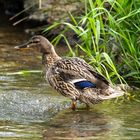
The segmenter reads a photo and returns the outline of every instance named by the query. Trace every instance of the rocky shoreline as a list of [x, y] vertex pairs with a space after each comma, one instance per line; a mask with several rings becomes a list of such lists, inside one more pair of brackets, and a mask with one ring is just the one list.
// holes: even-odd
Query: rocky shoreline
[[[24, 20], [20, 22], [33, 21], [37, 21], [41, 23], [44, 23], [51, 24], [56, 21], [59, 21], [68, 19], [68, 12], [70, 12], [74, 14], [77, 14], [81, 12], [84, 6], [84, 3], [79, 0], [41, 0], [9, 0], [11, 1], [5, 0], [1, 0], [0, 3], [0, 5], [4, 8], [5, 14], [12, 18], [10, 19], [15, 19], [14, 21], [16, 22], [18, 22], [19, 19], [21, 20], [23, 19]], [[17, 21], [16, 21], [16, 17], [17, 19]], [[20, 23], [19, 21], [18, 25]], [[20, 18], [19, 18], [18, 17], [20, 16]]]

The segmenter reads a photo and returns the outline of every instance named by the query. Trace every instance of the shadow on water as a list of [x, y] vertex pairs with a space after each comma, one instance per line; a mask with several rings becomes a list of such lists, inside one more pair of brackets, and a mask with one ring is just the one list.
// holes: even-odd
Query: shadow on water
[[[107, 102], [100, 105], [95, 106], [95, 110], [93, 107], [90, 111], [80, 110], [79, 108], [79, 110], [75, 112], [68, 110], [66, 110], [62, 111], [53, 118], [50, 122], [46, 123], [46, 128], [44, 131], [44, 139], [47, 140], [57, 140], [61, 139], [76, 140], [91, 140], [95, 139], [110, 140], [132, 139], [139, 139], [140, 126], [139, 124], [140, 122], [139, 117], [140, 111], [138, 110], [139, 106], [139, 105], [134, 103], [133, 105], [131, 102], [131, 105], [126, 104], [122, 105], [117, 104], [113, 105], [111, 102]], [[132, 108], [134, 108], [138, 111], [133, 111], [135, 110]]]
[[44, 79], [43, 73], [18, 74], [18, 72], [25, 70], [33, 70], [42, 71], [42, 66], [41, 61], [40, 54], [34, 50], [30, 51], [15, 51], [14, 46], [21, 43], [29, 37], [20, 30], [7, 24], [1, 18], [0, 25], [0, 91], [0, 140], [39, 140], [46, 139], [44, 140], [53, 139], [68, 139], [79, 140], [100, 139], [104, 140], [109, 139], [109, 140], [134, 139], [139, 139], [140, 127], [140, 121], [139, 116], [140, 112], [139, 107], [139, 103], [135, 102], [124, 103], [120, 104], [115, 104], [109, 101], [95, 106], [90, 111], [86, 111], [79, 108], [75, 113], [68, 108], [71, 103], [51, 89]]
[[102, 135], [102, 136], [107, 133], [108, 130], [109, 132], [109, 127], [107, 117], [103, 116], [105, 115], [101, 113], [99, 113], [96, 111], [90, 111], [78, 110], [80, 111], [73, 112], [69, 111], [61, 112], [60, 114], [53, 118], [52, 123], [51, 121], [48, 125], [47, 123], [48, 130], [47, 128], [44, 132], [44, 137], [46, 140], [49, 139], [76, 139], [80, 138], [81, 139], [98, 138], [98, 135]]

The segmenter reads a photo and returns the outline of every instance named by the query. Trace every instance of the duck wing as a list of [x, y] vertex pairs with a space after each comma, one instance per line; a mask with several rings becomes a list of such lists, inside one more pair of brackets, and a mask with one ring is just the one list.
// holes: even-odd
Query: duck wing
[[64, 58], [55, 62], [55, 64], [51, 67], [50, 72], [47, 76], [49, 83], [58, 91], [63, 95], [66, 96], [70, 97], [73, 101], [73, 99], [78, 99], [83, 102], [86, 103], [97, 103], [103, 100], [117, 97], [118, 96], [122, 96], [122, 94], [118, 93], [116, 95], [116, 91], [111, 88], [108, 81], [101, 75], [95, 72], [95, 70], [88, 64], [83, 60], [79, 58]]
[[75, 86], [81, 88], [91, 87], [95, 88], [94, 87], [103, 89], [108, 87], [109, 83], [104, 77], [96, 72], [95, 71], [92, 66], [91, 66], [82, 59], [75, 57], [73, 58], [65, 58], [58, 61], [57, 62], [55, 67], [57, 68], [57, 72], [61, 75], [64, 81], [73, 83]]
[[84, 67], [89, 71], [93, 74], [91, 75], [93, 75], [98, 79], [102, 81], [108, 85], [109, 85], [109, 82], [104, 78], [106, 77], [104, 77], [100, 74], [96, 72], [92, 66], [88, 64], [85, 60], [75, 57], [76, 58], [73, 58], [75, 61], [83, 67]]

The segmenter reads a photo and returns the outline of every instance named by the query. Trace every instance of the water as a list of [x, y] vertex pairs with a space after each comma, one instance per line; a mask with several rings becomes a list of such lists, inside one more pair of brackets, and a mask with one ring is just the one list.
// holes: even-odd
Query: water
[[[0, 140], [43, 140], [61, 140], [59, 139], [68, 140], [110, 140], [140, 140], [140, 106], [138, 102], [133, 101], [120, 103], [116, 103], [113, 101], [106, 101], [101, 104], [93, 106], [90, 111], [86, 111], [83, 105], [79, 104], [78, 110], [74, 112], [69, 109], [70, 104], [69, 100], [61, 96], [52, 89], [44, 79], [42, 71], [42, 67], [40, 54], [34, 50], [28, 50], [18, 51], [13, 48], [14, 46], [23, 42], [29, 37], [23, 33], [20, 29], [12, 27], [7, 24], [3, 24], [1, 19], [0, 34], [0, 101]], [[25, 70], [31, 70], [36, 73], [25, 73]], [[22, 70], [23, 74], [20, 73]]]

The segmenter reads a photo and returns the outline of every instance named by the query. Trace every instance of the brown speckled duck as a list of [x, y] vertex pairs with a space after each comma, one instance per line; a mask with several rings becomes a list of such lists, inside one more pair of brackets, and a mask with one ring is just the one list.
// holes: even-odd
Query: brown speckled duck
[[116, 90], [115, 88], [111, 87], [108, 81], [101, 75], [96, 72], [95, 71], [92, 66], [88, 64], [82, 59], [76, 57], [72, 57], [72, 58], [68, 57], [62, 58], [57, 55], [52, 44], [44, 37], [40, 35], [35, 35], [37, 36], [32, 37], [28, 42], [22, 45], [18, 46], [16, 46], [16, 48], [37, 47], [39, 48], [39, 50], [42, 54], [42, 60], [45, 67], [46, 78], [52, 87], [55, 89], [64, 96], [69, 97], [72, 101], [72, 105], [71, 107], [74, 111], [76, 108], [76, 101], [78, 100], [86, 104], [87, 108], [89, 108], [89, 104], [93, 104], [101, 102], [101, 101], [113, 98], [124, 95], [124, 92], [120, 90]]

